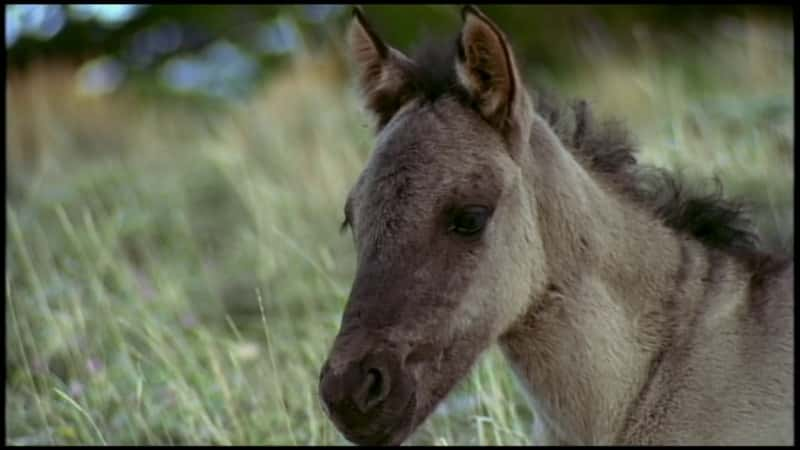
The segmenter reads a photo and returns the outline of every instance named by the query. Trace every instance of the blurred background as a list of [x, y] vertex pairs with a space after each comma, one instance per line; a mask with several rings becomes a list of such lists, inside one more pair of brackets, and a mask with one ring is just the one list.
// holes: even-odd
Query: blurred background
[[[349, 235], [337, 232], [345, 197], [372, 148], [371, 121], [361, 108], [348, 62], [345, 32], [351, 13], [350, 5], [242, 6], [90, 5], [6, 5], [6, 382], [6, 444], [345, 444], [320, 409], [316, 389], [318, 373], [336, 330], [356, 264]], [[717, 176], [727, 196], [746, 201], [765, 248], [793, 253], [794, 53], [792, 8], [772, 6], [486, 6], [482, 9], [509, 35], [529, 85], [589, 100], [598, 114], [624, 120], [640, 145], [642, 162], [679, 171], [688, 182], [715, 189], [707, 180]], [[519, 395], [512, 376], [495, 349], [490, 351], [410, 441], [417, 444], [528, 444], [534, 413]], [[424, 37], [455, 37], [461, 21], [457, 6], [365, 6], [366, 14], [385, 41], [406, 52]]]

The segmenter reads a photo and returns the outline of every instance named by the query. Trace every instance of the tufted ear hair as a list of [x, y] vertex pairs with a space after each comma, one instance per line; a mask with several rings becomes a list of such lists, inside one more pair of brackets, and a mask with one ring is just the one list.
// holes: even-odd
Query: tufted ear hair
[[411, 99], [413, 92], [410, 74], [413, 67], [413, 62], [399, 51], [385, 44], [367, 21], [359, 7], [353, 7], [353, 19], [350, 26], [349, 35], [351, 57], [358, 73], [358, 83], [366, 104], [366, 108], [377, 117], [379, 128], [384, 126], [404, 103]]
[[465, 6], [462, 11], [464, 21], [458, 41], [458, 59], [456, 63], [456, 71], [459, 82], [475, 101], [480, 112], [486, 120], [500, 130], [505, 132], [516, 121], [523, 120], [519, 115], [526, 112], [525, 88], [521, 82], [511, 47], [502, 31], [486, 16], [474, 6]]

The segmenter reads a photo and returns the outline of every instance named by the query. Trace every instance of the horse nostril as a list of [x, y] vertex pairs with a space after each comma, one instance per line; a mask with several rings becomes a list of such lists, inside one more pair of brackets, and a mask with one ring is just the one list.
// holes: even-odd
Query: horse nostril
[[367, 382], [369, 386], [367, 393], [368, 395], [368, 399], [373, 399], [379, 397], [381, 393], [382, 381], [382, 377], [380, 373], [377, 369], [369, 369], [367, 376]]
[[354, 395], [355, 402], [361, 412], [365, 413], [385, 399], [389, 392], [389, 380], [384, 370], [375, 368], [369, 368], [362, 384]]

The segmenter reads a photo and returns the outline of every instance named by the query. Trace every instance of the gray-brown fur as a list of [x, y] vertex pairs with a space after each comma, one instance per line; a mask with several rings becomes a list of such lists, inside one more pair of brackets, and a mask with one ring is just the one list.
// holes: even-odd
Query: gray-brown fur
[[[793, 443], [793, 260], [759, 251], [753, 231], [739, 208], [715, 195], [694, 195], [664, 172], [638, 165], [631, 141], [620, 125], [596, 122], [583, 101], [564, 106], [544, 98], [531, 98], [520, 78], [510, 45], [499, 29], [476, 8], [464, 8], [464, 27], [452, 46], [428, 47], [410, 59], [382, 42], [358, 12], [351, 28], [351, 41], [367, 108], [378, 118], [376, 149], [347, 199], [346, 214], [357, 247], [358, 269], [339, 333], [321, 373], [320, 393], [330, 417], [347, 438], [358, 443], [399, 444], [421, 424], [488, 346], [498, 342], [523, 385], [536, 413], [534, 440], [553, 443]], [[460, 234], [476, 217], [489, 217], [480, 232]]]

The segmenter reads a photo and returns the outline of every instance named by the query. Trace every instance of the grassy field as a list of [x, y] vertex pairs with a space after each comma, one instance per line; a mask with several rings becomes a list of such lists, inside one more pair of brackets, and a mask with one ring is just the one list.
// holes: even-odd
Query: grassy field
[[[338, 234], [344, 198], [372, 148], [369, 123], [341, 66], [332, 59], [299, 57], [285, 73], [270, 82], [246, 104], [210, 113], [193, 113], [181, 105], [159, 106], [125, 94], [96, 98], [76, 92], [71, 71], [55, 64], [38, 65], [25, 74], [10, 74], [7, 82], [6, 411], [6, 444], [347, 444], [321, 411], [317, 394], [318, 372], [335, 335], [354, 271], [355, 259], [349, 234]], [[620, 54], [612, 47], [585, 47], [585, 64], [562, 78], [532, 64], [529, 75], [568, 96], [586, 96], [599, 112], [610, 112], [628, 122], [642, 148], [642, 161], [682, 170], [690, 180], [718, 174], [729, 194], [749, 200], [768, 246], [790, 248], [793, 244], [793, 31], [752, 21], [729, 22], [703, 32], [661, 40], [638, 31], [635, 53]], [[528, 444], [533, 416], [497, 350], [492, 349], [410, 441], [417, 444]]]

